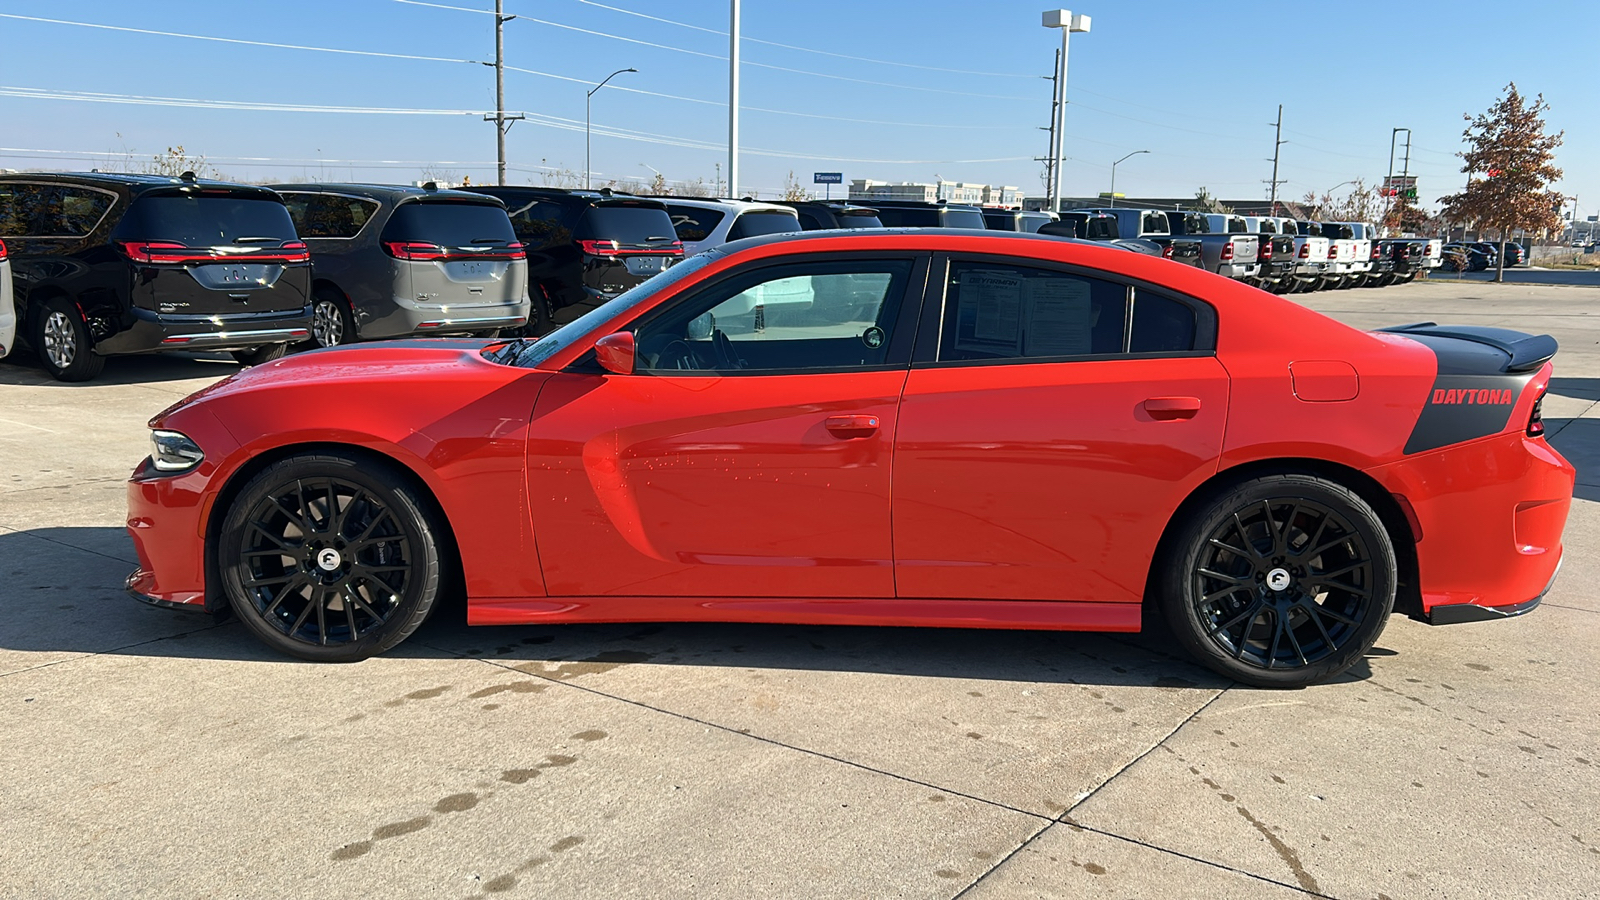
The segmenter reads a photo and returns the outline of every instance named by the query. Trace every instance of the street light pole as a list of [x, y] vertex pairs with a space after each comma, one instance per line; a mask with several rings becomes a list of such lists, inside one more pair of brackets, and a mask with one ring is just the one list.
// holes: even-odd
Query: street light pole
[[1042, 26], [1061, 29], [1062, 45], [1056, 77], [1056, 126], [1052, 151], [1053, 177], [1053, 187], [1051, 203], [1053, 212], [1060, 213], [1066, 94], [1066, 77], [1068, 62], [1069, 38], [1071, 33], [1088, 33], [1091, 28], [1091, 17], [1081, 14], [1074, 15], [1069, 10], [1049, 10], [1042, 14]]
[[635, 73], [639, 70], [632, 68], [628, 68], [614, 71], [592, 89], [588, 91], [586, 96], [585, 141], [585, 171], [584, 186], [586, 190], [591, 188], [591, 134], [590, 111], [592, 96], [616, 75], [626, 73]]
[[1112, 164], [1111, 169], [1111, 177], [1110, 206], [1114, 209], [1116, 197], [1115, 187], [1116, 167], [1123, 162], [1135, 155], [1143, 154], [1147, 154], [1151, 151], [1145, 150], [1137, 150], [1126, 155]]
[[495, 42], [496, 96], [497, 172], [498, 184], [503, 187], [506, 183], [506, 121], [504, 99], [504, 47], [503, 42], [504, 24], [516, 16], [507, 17], [503, 13], [503, 0], [496, 0], [495, 9]]
[[739, 147], [740, 31], [740, 0], [731, 0], [730, 17], [730, 36], [729, 121], [729, 162], [728, 171], [729, 197], [737, 196], [739, 179], [738, 158]]

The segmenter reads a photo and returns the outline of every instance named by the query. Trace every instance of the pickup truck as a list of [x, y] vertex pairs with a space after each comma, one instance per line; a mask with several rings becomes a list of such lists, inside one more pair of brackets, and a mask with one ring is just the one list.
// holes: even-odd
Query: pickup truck
[[[1159, 248], [1163, 257], [1183, 264], [1204, 268], [1202, 246], [1198, 240], [1180, 239], [1171, 233], [1168, 214], [1163, 211], [1131, 208], [1085, 208], [1060, 213], [1061, 222], [1076, 222], [1087, 239], [1135, 241], [1149, 242]], [[1109, 234], [1109, 237], [1097, 237], [1098, 234]]]
[[[1262, 268], [1254, 282], [1256, 286], [1274, 293], [1291, 293], [1300, 287], [1294, 273], [1299, 266], [1295, 237], [1290, 234], [1285, 234], [1276, 218], [1256, 216], [1229, 216], [1230, 232], [1236, 231], [1235, 224], [1241, 225], [1245, 233], [1255, 234], [1259, 239], [1258, 258]], [[1241, 223], [1234, 222], [1241, 219]]]
[[1322, 222], [1323, 234], [1335, 240], [1347, 240], [1351, 242], [1350, 251], [1351, 263], [1347, 272], [1334, 286], [1340, 289], [1362, 286], [1373, 268], [1373, 243], [1371, 238], [1361, 236], [1366, 228], [1365, 223], [1337, 222]]
[[[1124, 248], [1159, 256], [1183, 264], [1199, 267], [1201, 263], [1201, 248], [1198, 241], [1179, 238], [1154, 230], [1165, 226], [1165, 214], [1157, 212], [1148, 217], [1131, 215], [1123, 216], [1114, 215], [1108, 210], [1073, 210], [1060, 213], [1058, 221], [1046, 223], [1039, 228], [1038, 233], [1052, 236], [1113, 243]], [[1132, 228], [1152, 230], [1134, 237], [1122, 237], [1125, 222]]]
[[1320, 284], [1321, 288], [1349, 287], [1351, 277], [1356, 270], [1356, 242], [1348, 230], [1326, 223], [1296, 220], [1297, 229], [1302, 235], [1323, 237], [1327, 240], [1326, 265]]
[[1247, 224], [1254, 218], [1256, 230], [1262, 233], [1277, 234], [1287, 237], [1293, 244], [1294, 264], [1289, 277], [1280, 281], [1280, 286], [1288, 293], [1315, 291], [1321, 285], [1323, 276], [1329, 267], [1328, 256], [1329, 239], [1316, 235], [1301, 234], [1294, 220], [1287, 217], [1246, 217]]
[[1410, 282], [1419, 275], [1443, 265], [1442, 241], [1436, 238], [1402, 237], [1379, 239], [1380, 256], [1387, 265], [1376, 282], [1380, 286], [1384, 285]]
[[[1202, 252], [1202, 268], [1223, 276], [1246, 281], [1257, 278], [1261, 273], [1261, 240], [1257, 235], [1243, 233], [1245, 225], [1243, 216], [1186, 212], [1174, 212], [1167, 215], [1172, 233], [1200, 240]], [[1229, 228], [1238, 227], [1238, 232], [1230, 233]]]

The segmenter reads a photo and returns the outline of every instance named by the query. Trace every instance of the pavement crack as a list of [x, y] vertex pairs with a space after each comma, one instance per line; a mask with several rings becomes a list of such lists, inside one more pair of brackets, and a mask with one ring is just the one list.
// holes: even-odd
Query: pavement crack
[[85, 652], [79, 655], [8, 672], [0, 673], [0, 678], [43, 669], [104, 655], [120, 653], [126, 650], [162, 641], [171, 640], [205, 632], [231, 624], [231, 622], [226, 621], [211, 624], [201, 628], [174, 633], [103, 650]]
[[1309, 892], [1320, 894], [1320, 886], [1305, 868], [1296, 851], [1276, 835], [1242, 805], [1238, 805], [1235, 810], [1258, 831], [1269, 843], [1281, 859], [1287, 864], [1302, 888]]

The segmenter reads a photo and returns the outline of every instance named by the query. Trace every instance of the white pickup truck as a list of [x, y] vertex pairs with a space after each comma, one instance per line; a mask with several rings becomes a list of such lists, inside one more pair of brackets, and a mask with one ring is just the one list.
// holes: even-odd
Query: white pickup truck
[[1249, 230], [1265, 235], [1277, 234], [1290, 238], [1293, 242], [1293, 267], [1289, 277], [1280, 278], [1280, 284], [1284, 292], [1292, 293], [1312, 291], [1321, 286], [1323, 276], [1330, 266], [1328, 259], [1328, 240], [1322, 236], [1301, 234], [1293, 218], [1266, 216], [1246, 216], [1246, 222]]
[[1370, 262], [1365, 255], [1358, 255], [1357, 242], [1349, 228], [1331, 223], [1322, 223], [1302, 220], [1297, 222], [1298, 230], [1304, 235], [1325, 237], [1329, 243], [1326, 258], [1328, 265], [1323, 274], [1321, 288], [1347, 288], [1352, 286], [1354, 275], [1370, 270]]

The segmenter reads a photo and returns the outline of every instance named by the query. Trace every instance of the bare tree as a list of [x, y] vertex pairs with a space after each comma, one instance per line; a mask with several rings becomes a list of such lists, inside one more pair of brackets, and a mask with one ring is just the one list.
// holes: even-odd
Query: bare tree
[[1195, 193], [1194, 207], [1196, 211], [1210, 213], [1218, 213], [1222, 214], [1231, 213], [1232, 209], [1221, 203], [1213, 197], [1205, 186], [1201, 186]]
[[1508, 85], [1503, 96], [1483, 114], [1463, 116], [1471, 124], [1462, 132], [1469, 149], [1459, 152], [1468, 181], [1463, 191], [1439, 199], [1450, 219], [1496, 230], [1499, 243], [1495, 280], [1502, 283], [1506, 242], [1515, 228], [1529, 232], [1559, 229], [1563, 197], [1549, 186], [1562, 177], [1562, 170], [1553, 164], [1555, 149], [1563, 143], [1564, 131], [1546, 135], [1542, 114], [1550, 109], [1541, 94], [1531, 101], [1525, 100], [1513, 82]]
[[676, 191], [680, 196], [709, 198], [713, 196], [712, 189], [705, 183], [703, 178], [697, 178], [692, 181], [679, 182]]
[[219, 178], [221, 173], [207, 163], [206, 158], [202, 155], [189, 155], [181, 144], [175, 147], [168, 147], [165, 153], [155, 155], [143, 168], [143, 174], [161, 175], [175, 177], [188, 172], [202, 178]]
[[540, 183], [545, 186], [569, 189], [584, 187], [582, 174], [566, 167], [549, 170], [540, 173]]
[[422, 167], [420, 180], [425, 183], [432, 182], [442, 187], [450, 187], [463, 182], [463, 176], [455, 170], [448, 169], [434, 165]]
[[809, 199], [809, 195], [797, 178], [792, 168], [786, 177], [783, 193], [781, 199], [787, 201], [801, 201]]

